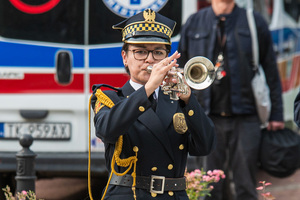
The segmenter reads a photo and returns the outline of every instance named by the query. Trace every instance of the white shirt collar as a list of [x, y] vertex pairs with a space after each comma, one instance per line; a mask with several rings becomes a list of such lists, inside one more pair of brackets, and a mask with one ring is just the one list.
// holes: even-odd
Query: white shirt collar
[[[130, 79], [129, 81], [130, 85], [135, 89], [133, 90], [137, 90], [139, 89], [144, 85], [135, 82]], [[159, 90], [159, 86], [155, 91], [156, 96], [158, 99]]]

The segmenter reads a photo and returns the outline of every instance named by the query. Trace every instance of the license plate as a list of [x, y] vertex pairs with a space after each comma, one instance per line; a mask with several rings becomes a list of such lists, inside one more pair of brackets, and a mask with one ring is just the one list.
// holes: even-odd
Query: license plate
[[0, 122], [0, 140], [1, 138], [8, 139], [19, 139], [21, 135], [26, 134], [30, 134], [34, 139], [39, 140], [69, 140], [71, 137], [71, 124], [69, 123], [29, 123], [7, 122]]

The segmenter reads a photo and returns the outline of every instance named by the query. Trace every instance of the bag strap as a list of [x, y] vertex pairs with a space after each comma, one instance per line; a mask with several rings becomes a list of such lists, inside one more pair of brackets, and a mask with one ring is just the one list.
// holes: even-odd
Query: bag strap
[[254, 63], [254, 67], [253, 69], [254, 71], [258, 71], [259, 61], [259, 51], [258, 44], [257, 33], [255, 21], [253, 12], [253, 8], [248, 8], [247, 11], [247, 17], [250, 30], [251, 37], [252, 41], [252, 51]]

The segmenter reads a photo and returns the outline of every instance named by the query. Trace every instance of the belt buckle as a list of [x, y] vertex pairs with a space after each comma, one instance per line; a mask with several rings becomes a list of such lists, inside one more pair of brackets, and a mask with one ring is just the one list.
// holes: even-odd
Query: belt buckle
[[[163, 176], [157, 176], [153, 175], [151, 176], [150, 185], [150, 191], [151, 193], [162, 194], [164, 193], [165, 181], [165, 177]], [[160, 180], [162, 181], [161, 188], [161, 190], [154, 190], [154, 185], [155, 179]]]

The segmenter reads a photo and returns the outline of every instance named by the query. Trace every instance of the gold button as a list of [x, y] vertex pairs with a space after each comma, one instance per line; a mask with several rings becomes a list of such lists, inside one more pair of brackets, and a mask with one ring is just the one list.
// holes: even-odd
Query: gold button
[[174, 194], [174, 192], [172, 191], [170, 191], [168, 192], [169, 196], [173, 196]]
[[157, 167], [152, 167], [151, 170], [153, 171], [157, 171]]
[[146, 109], [142, 106], [140, 106], [139, 109], [139, 111], [144, 112], [145, 110]]
[[129, 96], [126, 96], [126, 98], [129, 98]]
[[172, 170], [173, 169], [173, 165], [171, 164], [169, 164], [168, 167], [169, 170]]
[[156, 193], [151, 192], [151, 196], [154, 197], [158, 196], [157, 195]]
[[179, 149], [182, 150], [184, 149], [184, 145], [182, 143], [180, 146], [179, 144]]
[[188, 114], [189, 116], [193, 116], [194, 115], [194, 111], [193, 110], [189, 110]]
[[134, 146], [133, 149], [134, 152], [138, 152], [138, 150], [139, 150], [137, 146]]

